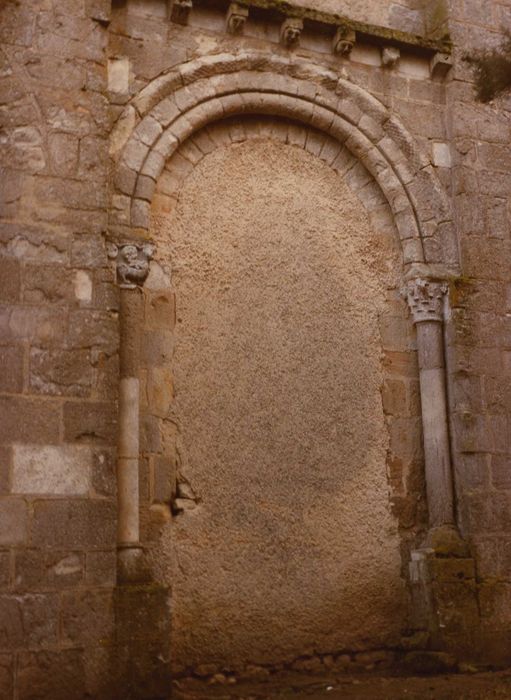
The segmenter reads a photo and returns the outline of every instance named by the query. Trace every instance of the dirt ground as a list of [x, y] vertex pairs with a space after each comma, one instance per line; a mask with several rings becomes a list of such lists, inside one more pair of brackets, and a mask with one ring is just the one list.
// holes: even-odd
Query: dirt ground
[[352, 676], [317, 678], [298, 676], [291, 676], [257, 683], [249, 682], [211, 685], [193, 680], [175, 681], [172, 700], [259, 700], [267, 698], [276, 698], [302, 700], [343, 700], [347, 699], [372, 700], [482, 700], [493, 698], [511, 698], [511, 670], [506, 671], [469, 674], [461, 674], [427, 677], [384, 677]]

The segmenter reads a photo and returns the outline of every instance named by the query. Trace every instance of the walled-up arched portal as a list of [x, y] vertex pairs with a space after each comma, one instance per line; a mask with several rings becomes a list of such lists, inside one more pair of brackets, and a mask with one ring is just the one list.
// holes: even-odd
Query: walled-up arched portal
[[[119, 258], [124, 267], [144, 267], [150, 221], [150, 208], [157, 182], [166, 164], [182, 143], [208, 124], [241, 115], [269, 115], [300, 123], [329, 135], [339, 146], [330, 154], [332, 168], [341, 152], [349, 151], [358, 161], [357, 168], [372, 175], [388, 202], [400, 241], [408, 299], [418, 331], [421, 393], [429, 516], [431, 531], [454, 525], [443, 351], [442, 324], [446, 277], [457, 271], [457, 251], [448, 203], [430, 165], [396, 116], [390, 114], [383, 105], [355, 85], [306, 61], [267, 56], [256, 52], [233, 55], [216, 55], [193, 61], [153, 81], [128, 106], [118, 124], [113, 140], [118, 152], [112, 213], [111, 233], [119, 245]], [[133, 439], [134, 426], [138, 424], [139, 382], [136, 363], [128, 359], [121, 379], [119, 489], [119, 541], [124, 553], [136, 551], [139, 541], [138, 506], [138, 446]], [[127, 286], [121, 321], [127, 338], [136, 337], [135, 315], [127, 309], [136, 305], [135, 274]]]

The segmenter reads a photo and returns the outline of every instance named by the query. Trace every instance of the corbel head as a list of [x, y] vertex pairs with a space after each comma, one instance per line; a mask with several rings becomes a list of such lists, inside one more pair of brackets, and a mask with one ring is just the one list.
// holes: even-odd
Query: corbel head
[[342, 25], [338, 26], [333, 40], [333, 49], [334, 53], [345, 56], [349, 56], [353, 48], [356, 41], [356, 35], [354, 30], [346, 26]]
[[193, 6], [192, 0], [170, 0], [169, 9], [169, 14], [171, 21], [179, 24], [186, 25], [188, 22], [190, 12]]
[[248, 8], [236, 2], [231, 2], [228, 9], [226, 23], [227, 31], [232, 34], [238, 34], [242, 33], [246, 22], [248, 18], [249, 11]]
[[280, 36], [281, 42], [286, 46], [291, 47], [297, 45], [299, 42], [300, 36], [303, 29], [303, 21], [298, 18], [288, 17], [283, 22], [281, 26]]
[[382, 64], [384, 67], [391, 68], [397, 65], [399, 61], [400, 57], [400, 49], [396, 47], [388, 46], [382, 47], [381, 57], [382, 55]]

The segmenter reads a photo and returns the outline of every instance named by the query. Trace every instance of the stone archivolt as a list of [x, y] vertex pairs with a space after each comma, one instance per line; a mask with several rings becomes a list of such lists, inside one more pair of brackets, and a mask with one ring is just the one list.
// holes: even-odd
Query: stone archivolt
[[[297, 121], [325, 132], [347, 147], [371, 174], [381, 188], [391, 208], [402, 246], [405, 265], [416, 263], [441, 263], [456, 272], [458, 260], [450, 205], [429, 161], [421, 152], [399, 119], [365, 91], [334, 73], [306, 61], [254, 52], [235, 54], [220, 54], [191, 61], [153, 81], [126, 107], [114, 137], [124, 144], [117, 161], [115, 183], [117, 191], [131, 202], [124, 223], [112, 221], [111, 228], [123, 235], [148, 231], [150, 205], [158, 178], [167, 160], [186, 139], [206, 125], [228, 117], [245, 114], [269, 114]], [[133, 132], [125, 133], [121, 130], [131, 121], [125, 117], [134, 112], [139, 121]]]

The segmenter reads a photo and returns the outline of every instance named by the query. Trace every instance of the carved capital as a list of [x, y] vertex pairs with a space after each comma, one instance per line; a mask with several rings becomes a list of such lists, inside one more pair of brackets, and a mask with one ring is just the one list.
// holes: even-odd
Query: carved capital
[[249, 13], [248, 7], [243, 6], [236, 2], [231, 2], [228, 9], [226, 24], [228, 32], [232, 34], [238, 34], [242, 33]]
[[286, 46], [290, 47], [298, 44], [303, 27], [303, 21], [299, 18], [288, 17], [282, 22], [280, 34], [281, 42]]
[[346, 56], [349, 56], [353, 48], [356, 41], [356, 36], [355, 31], [348, 27], [344, 26], [338, 26], [334, 37], [332, 46], [334, 53]]
[[409, 281], [403, 291], [403, 295], [408, 302], [414, 323], [418, 323], [424, 321], [437, 321], [441, 322], [443, 319], [443, 300], [448, 288], [446, 282], [432, 281], [422, 278], [418, 278]]
[[141, 243], [128, 242], [117, 245], [112, 243], [108, 245], [108, 257], [116, 262], [117, 281], [120, 287], [124, 289], [133, 289], [144, 284], [149, 272], [149, 264], [155, 250], [155, 246], [149, 243]]

